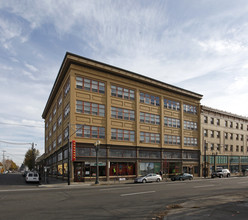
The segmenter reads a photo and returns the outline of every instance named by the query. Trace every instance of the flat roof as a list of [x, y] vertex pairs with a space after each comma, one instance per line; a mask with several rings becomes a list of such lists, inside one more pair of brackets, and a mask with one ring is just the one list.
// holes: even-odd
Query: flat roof
[[62, 63], [56, 78], [55, 82], [51, 91], [47, 102], [42, 115], [43, 120], [46, 116], [60, 86], [67, 72], [67, 71], [71, 64], [74, 64], [91, 68], [106, 72], [107, 73], [119, 76], [133, 80], [143, 83], [158, 87], [162, 89], [193, 98], [198, 100], [202, 100], [203, 95], [184, 89], [168, 84], [158, 80], [153, 79], [149, 77], [117, 67], [97, 61], [84, 57], [68, 52], [66, 52], [65, 56]]

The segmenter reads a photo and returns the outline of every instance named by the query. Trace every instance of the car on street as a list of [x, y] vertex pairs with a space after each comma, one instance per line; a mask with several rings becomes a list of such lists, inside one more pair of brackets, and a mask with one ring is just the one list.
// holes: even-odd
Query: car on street
[[159, 174], [151, 173], [149, 174], [148, 174], [144, 176], [139, 177], [134, 179], [134, 183], [140, 183], [155, 182], [159, 182], [163, 179], [162, 178]]
[[217, 169], [216, 171], [211, 174], [212, 179], [213, 178], [217, 177], [221, 178], [224, 177], [228, 177], [226, 178], [230, 177], [230, 171], [227, 169]]
[[171, 177], [172, 182], [173, 181], [180, 180], [180, 181], [185, 180], [192, 180], [193, 179], [193, 175], [188, 173], [182, 173]]
[[27, 183], [32, 182], [39, 182], [39, 174], [36, 172], [28, 172], [25, 178], [25, 180]]

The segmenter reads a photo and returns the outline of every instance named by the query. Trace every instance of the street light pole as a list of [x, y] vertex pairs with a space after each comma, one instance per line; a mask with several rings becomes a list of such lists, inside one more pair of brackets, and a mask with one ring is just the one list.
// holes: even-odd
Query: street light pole
[[206, 148], [206, 140], [204, 143], [204, 164], [205, 162], [204, 169], [204, 178], [206, 178], [206, 173], [207, 175], [206, 171], [207, 173], [207, 168], [206, 164], [207, 166], [207, 161]]
[[68, 185], [70, 185], [70, 161], [71, 157], [70, 148], [70, 122], [68, 125], [68, 166], [67, 170], [68, 174]]
[[96, 179], [95, 184], [99, 184], [99, 173], [98, 158], [98, 154], [100, 143], [99, 139], [98, 142], [97, 140], [94, 144], [96, 153]]

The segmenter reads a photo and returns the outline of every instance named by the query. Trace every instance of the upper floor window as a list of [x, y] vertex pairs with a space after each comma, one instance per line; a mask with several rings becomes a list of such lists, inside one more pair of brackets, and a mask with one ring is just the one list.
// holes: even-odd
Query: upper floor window
[[208, 117], [206, 116], [204, 116], [204, 123], [208, 123]]
[[239, 123], [236, 123], [236, 129], [239, 129]]
[[240, 127], [241, 130], [243, 130], [243, 124], [241, 124]]
[[111, 116], [112, 118], [121, 119], [134, 121], [135, 119], [135, 115], [133, 110], [123, 109], [121, 108], [111, 107]]
[[142, 122], [150, 124], [154, 124], [159, 125], [160, 123], [160, 116], [158, 115], [156, 115], [148, 113], [140, 112], [140, 122]]
[[164, 136], [164, 144], [179, 145], [181, 144], [181, 140], [180, 136], [165, 135]]
[[225, 145], [224, 148], [225, 151], [228, 151], [228, 145]]
[[211, 137], [214, 137], [214, 131], [211, 130]]
[[195, 106], [185, 104], [183, 105], [184, 109], [184, 112], [193, 114], [197, 114], [197, 107]]
[[220, 119], [217, 119], [217, 125], [220, 125]]
[[129, 141], [134, 142], [135, 138], [135, 131], [128, 130], [118, 129], [112, 128], [111, 131], [111, 139], [114, 140], [125, 141]]
[[81, 77], [76, 77], [76, 88], [85, 90], [98, 93], [105, 94], [105, 83], [94, 80]]
[[233, 122], [230, 122], [230, 128], [233, 128]]
[[62, 123], [62, 116], [61, 114], [58, 118], [58, 128]]
[[50, 114], [49, 119], [49, 124], [52, 120], [52, 114]]
[[205, 130], [204, 128], [204, 136], [207, 137], [208, 137], [208, 130]]
[[180, 128], [181, 127], [180, 120], [178, 119], [168, 117], [164, 117], [164, 125], [170, 127]]
[[228, 127], [228, 121], [225, 121], [225, 127]]
[[70, 80], [68, 80], [64, 88], [64, 96], [65, 96], [69, 93], [70, 89]]
[[152, 143], [156, 144], [160, 143], [160, 134], [155, 133], [141, 132], [140, 133], [140, 142], [143, 143]]
[[197, 146], [198, 145], [197, 142], [197, 138], [189, 137], [184, 137], [184, 145], [187, 146]]
[[169, 100], [165, 98], [164, 101], [164, 108], [176, 110], [180, 111], [180, 103], [175, 101]]
[[211, 118], [211, 124], [214, 124], [214, 118]]
[[58, 107], [60, 107], [62, 103], [62, 95], [61, 93], [58, 99]]
[[159, 97], [154, 96], [149, 94], [144, 93], [140, 93], [140, 103], [143, 103], [152, 105], [156, 106], [160, 106], [160, 101]]
[[55, 115], [57, 110], [56, 105], [55, 105], [53, 109], [53, 115]]
[[124, 88], [117, 86], [111, 85], [111, 96], [119, 97], [120, 98], [129, 100], [133, 100], [135, 99], [134, 90], [128, 89], [129, 88]]
[[95, 115], [101, 116], [105, 116], [105, 105], [101, 105], [101, 104], [87, 102], [79, 100], [76, 100], [76, 112], [79, 113]]
[[76, 127], [76, 135], [77, 137], [92, 138], [97, 138], [104, 139], [105, 137], [105, 129], [104, 127], [100, 127], [84, 125], [77, 124]]
[[66, 118], [69, 114], [70, 110], [70, 106], [69, 103], [68, 103], [64, 110], [64, 118]]
[[197, 123], [196, 122], [188, 121], [184, 121], [184, 129], [191, 130], [197, 130]]

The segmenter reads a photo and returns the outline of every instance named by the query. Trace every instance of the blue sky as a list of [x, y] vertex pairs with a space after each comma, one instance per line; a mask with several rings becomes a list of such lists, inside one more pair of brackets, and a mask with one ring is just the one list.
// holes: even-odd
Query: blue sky
[[[26, 0], [1, 0], [0, 5], [0, 97], [1, 104], [0, 113], [0, 141], [4, 141], [16, 143], [36, 143], [40, 152], [44, 153], [44, 123], [41, 116], [64, 56], [67, 51], [115, 66], [129, 70], [204, 95], [202, 104], [211, 107], [241, 115], [248, 116], [248, 73], [248, 0], [165, 0], [161, 1], [139, 0], [134, 1], [112, 0], [44, 0], [40, 1]], [[24, 155], [30, 145], [17, 145], [0, 142], [0, 153], [5, 150], [5, 155], [20, 165], [24, 159]]]

